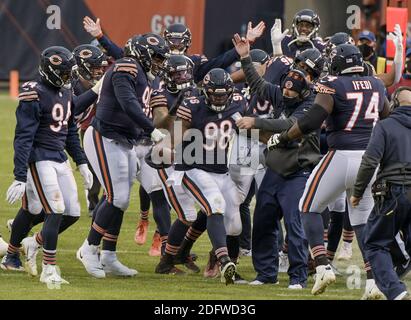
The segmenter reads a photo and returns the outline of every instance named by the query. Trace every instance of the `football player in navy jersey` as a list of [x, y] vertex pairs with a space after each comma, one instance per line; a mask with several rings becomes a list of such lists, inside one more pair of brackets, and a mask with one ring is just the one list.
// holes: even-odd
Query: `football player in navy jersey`
[[[199, 272], [200, 270], [191, 259], [189, 253], [191, 246], [185, 250], [184, 257], [182, 254], [178, 255], [180, 246], [187, 233], [187, 238], [186, 242], [191, 239], [193, 234], [201, 234], [205, 229], [206, 216], [201, 212], [194, 223], [186, 221], [185, 215], [191, 216], [195, 216], [196, 212], [195, 203], [184, 191], [180, 186], [168, 186], [167, 180], [174, 170], [173, 166], [165, 168], [160, 166], [157, 169], [163, 185], [163, 190], [167, 197], [169, 204], [175, 211], [178, 217], [171, 227], [169, 232], [164, 254], [155, 269], [156, 273], [169, 274], [181, 274], [184, 272], [174, 266], [177, 263], [183, 263], [191, 272]], [[153, 119], [155, 127], [165, 129], [172, 133], [177, 110], [178, 106], [182, 103], [185, 98], [195, 96], [199, 94], [199, 90], [195, 88], [193, 77], [193, 61], [184, 55], [171, 55], [166, 61], [164, 67], [164, 84], [160, 89], [154, 90], [151, 96], [150, 105], [153, 115]], [[197, 221], [202, 217], [201, 221]]]
[[[74, 95], [78, 96], [90, 89], [100, 80], [104, 73], [107, 65], [106, 57], [100, 49], [88, 44], [77, 46], [73, 51], [73, 55], [76, 61], [76, 65], [73, 69], [71, 81], [71, 87]], [[37, 252], [42, 243], [37, 240], [41, 240], [35, 233], [34, 235], [23, 239], [22, 244], [23, 249], [26, 253], [26, 259], [25, 263], [26, 269], [32, 274], [37, 274], [36, 260]], [[80, 135], [82, 139], [85, 131], [95, 114], [95, 100], [80, 116], [76, 116], [75, 119], [77, 126], [80, 126]], [[90, 165], [88, 166], [93, 175], [93, 183], [90, 189], [86, 189], [86, 193], [89, 203], [89, 212], [98, 204], [98, 196], [100, 189], [100, 185]], [[44, 217], [44, 211], [35, 218]], [[38, 223], [43, 222], [39, 220], [32, 223], [33, 226]]]
[[[95, 218], [87, 238], [77, 252], [77, 257], [84, 265], [88, 273], [97, 278], [103, 278], [108, 273], [123, 276], [134, 276], [138, 272], [121, 264], [116, 255], [116, 251], [102, 250], [99, 259], [98, 252], [98, 247], [103, 237], [115, 245], [121, 227], [124, 211], [128, 208], [131, 188], [137, 171], [137, 155], [134, 147], [148, 134], [153, 142], [159, 142], [164, 136], [159, 130], [155, 129], [151, 121], [145, 114], [143, 110], [143, 104], [148, 102], [150, 90], [147, 73], [156, 73], [161, 70], [153, 67], [151, 63], [154, 53], [157, 60], [161, 60], [168, 49], [157, 35], [150, 34], [142, 36], [135, 36], [128, 41], [125, 48], [126, 57], [118, 60], [108, 69], [103, 80], [100, 95], [97, 103], [96, 114], [84, 137], [84, 146], [87, 157], [106, 193], [106, 199], [98, 208]], [[153, 50], [152, 46], [159, 46], [158, 51]], [[109, 229], [116, 232], [108, 234]]]
[[320, 18], [312, 9], [303, 9], [296, 13], [293, 19], [292, 28], [292, 35], [287, 35], [289, 31], [287, 28], [283, 33], [281, 29], [281, 20], [277, 18], [271, 30], [271, 39], [273, 47], [273, 56], [284, 55], [292, 58], [296, 57], [299, 53], [309, 48], [317, 48], [321, 53], [324, 48], [324, 44], [322, 40], [318, 35], [318, 32], [320, 28]]
[[[312, 293], [316, 295], [323, 293], [327, 286], [335, 281], [335, 275], [329, 264], [324, 246], [323, 233], [323, 224], [320, 214], [327, 205], [334, 202], [341, 193], [346, 192], [347, 196], [351, 195], [357, 171], [371, 135], [374, 126], [378, 119], [386, 117], [389, 112], [388, 102], [385, 97], [385, 89], [381, 80], [375, 77], [359, 75], [364, 69], [361, 53], [355, 46], [348, 44], [343, 44], [336, 47], [333, 51], [329, 71], [331, 75], [319, 81], [316, 86], [317, 94], [312, 108], [287, 131], [272, 137], [271, 144], [274, 148], [300, 137], [320, 127], [326, 119], [327, 140], [329, 147], [329, 151], [312, 172], [300, 201], [303, 222], [307, 237], [317, 266], [316, 270], [317, 274]], [[369, 184], [361, 201], [357, 207], [348, 206], [350, 220], [356, 234], [359, 247], [363, 253], [363, 229], [373, 205], [373, 200]], [[364, 299], [379, 299], [382, 295], [374, 282], [370, 266], [363, 254], [367, 278]]]
[[[204, 96], [191, 97], [184, 100], [177, 110], [177, 120], [182, 122], [182, 138], [174, 134], [174, 146], [178, 146], [175, 161], [175, 170], [168, 179], [173, 186], [182, 186], [183, 190], [200, 206], [207, 216], [207, 230], [212, 243], [215, 254], [221, 266], [221, 280], [227, 284], [233, 283], [236, 272], [236, 265], [231, 261], [238, 258], [239, 245], [236, 239], [241, 232], [241, 221], [239, 211], [241, 200], [238, 190], [228, 173], [227, 160], [228, 145], [232, 134], [236, 129], [234, 115], [240, 115], [244, 114], [246, 107], [245, 99], [239, 94], [234, 92], [234, 85], [228, 73], [221, 69], [213, 69], [205, 77], [203, 81], [203, 88]], [[194, 211], [186, 214], [185, 219], [189, 221], [194, 221], [197, 215]]]
[[[63, 47], [54, 46], [46, 49], [41, 53], [39, 71], [40, 75], [39, 80], [25, 83], [19, 96], [19, 105], [16, 111], [16, 117], [17, 121], [14, 144], [15, 153], [14, 162], [14, 170], [15, 180], [7, 191], [7, 200], [11, 204], [22, 198], [22, 206], [13, 222], [11, 237], [8, 253], [1, 265], [2, 269], [22, 270], [19, 255], [20, 241], [26, 236], [33, 224], [38, 223], [36, 216], [44, 210], [45, 214], [43, 227], [36, 237], [37, 242], [43, 246], [43, 261], [40, 281], [49, 285], [67, 284], [56, 268], [56, 254], [58, 234], [66, 229], [78, 220], [80, 213], [80, 207], [77, 196], [77, 188], [71, 168], [64, 150], [66, 150], [76, 163], [84, 180], [85, 187], [89, 189], [92, 184], [92, 175], [88, 168], [85, 155], [81, 147], [74, 118], [75, 108], [81, 109], [92, 104], [97, 97], [100, 83], [78, 97], [74, 97], [68, 87], [72, 70], [75, 64], [75, 60], [71, 52]], [[27, 266], [29, 272], [33, 275], [37, 275], [37, 269], [35, 264]], [[26, 252], [30, 260], [36, 262], [31, 253]]]
[[[98, 47], [88, 44], [84, 44], [77, 47], [73, 50], [73, 54], [76, 61], [77, 66], [74, 71], [71, 83], [73, 92], [75, 95], [79, 95], [92, 87], [104, 75], [105, 69], [108, 66], [107, 57]], [[80, 130], [80, 135], [82, 139], [86, 130], [89, 126], [96, 112], [95, 106], [96, 100], [81, 114], [75, 117], [77, 123]], [[92, 213], [99, 200], [100, 184], [90, 165], [89, 168], [93, 174], [93, 186], [87, 193], [89, 215], [92, 216]]]

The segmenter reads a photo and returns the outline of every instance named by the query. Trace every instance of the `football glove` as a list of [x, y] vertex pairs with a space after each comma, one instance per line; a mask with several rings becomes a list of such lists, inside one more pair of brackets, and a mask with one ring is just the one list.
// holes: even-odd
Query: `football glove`
[[163, 139], [167, 136], [160, 131], [161, 130], [155, 129], [154, 129], [151, 134], [151, 140], [156, 143], [157, 143], [163, 140]]
[[25, 190], [26, 183], [24, 182], [19, 181], [15, 180], [10, 186], [7, 191], [7, 195], [6, 199], [9, 204], [12, 204], [23, 197]]
[[82, 164], [78, 166], [79, 171], [83, 178], [83, 184], [85, 188], [89, 190], [92, 187], [93, 183], [93, 175], [89, 169], [87, 164]]
[[271, 29], [271, 39], [273, 50], [273, 56], [278, 56], [283, 54], [281, 46], [281, 43], [284, 38], [288, 33], [290, 29], [286, 29], [283, 33], [282, 30], [282, 26], [281, 19], [275, 19], [275, 23]]
[[404, 60], [403, 53], [403, 40], [401, 28], [399, 24], [396, 24], [394, 28], [394, 32], [389, 34], [387, 38], [390, 40], [392, 40], [395, 46], [396, 51], [395, 52], [394, 60], [395, 68], [395, 78], [394, 83], [398, 83], [400, 81], [402, 74], [403, 58]]

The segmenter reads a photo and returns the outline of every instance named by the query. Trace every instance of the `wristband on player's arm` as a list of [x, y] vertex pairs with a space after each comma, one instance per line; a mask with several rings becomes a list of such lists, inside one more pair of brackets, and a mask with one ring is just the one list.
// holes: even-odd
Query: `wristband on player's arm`
[[314, 104], [306, 114], [301, 118], [297, 122], [299, 127], [301, 131], [304, 135], [309, 133], [321, 127], [323, 121], [327, 118], [329, 114], [328, 113], [322, 106], [318, 104]]

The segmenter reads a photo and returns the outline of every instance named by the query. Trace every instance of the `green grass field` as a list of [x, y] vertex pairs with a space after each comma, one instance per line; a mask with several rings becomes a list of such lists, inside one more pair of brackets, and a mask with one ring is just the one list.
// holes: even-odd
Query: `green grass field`
[[[280, 285], [267, 285], [255, 287], [247, 285], [226, 286], [217, 279], [206, 279], [200, 274], [188, 274], [184, 276], [176, 276], [158, 275], [153, 272], [159, 258], [147, 256], [155, 224], [151, 216], [149, 239], [145, 246], [138, 246], [133, 242], [135, 228], [138, 218], [137, 213], [139, 209], [138, 188], [134, 187], [130, 207], [125, 216], [118, 246], [118, 256], [123, 263], [140, 271], [137, 276], [129, 279], [109, 278], [98, 280], [91, 277], [87, 274], [82, 265], [75, 257], [75, 253], [84, 240], [89, 230], [90, 220], [87, 213], [84, 192], [79, 179], [79, 173], [75, 172], [79, 188], [79, 195], [82, 211], [82, 216], [79, 221], [59, 238], [57, 258], [63, 277], [71, 283], [58, 290], [50, 290], [45, 285], [40, 283], [38, 278], [33, 278], [24, 273], [6, 272], [0, 269], [0, 299], [80, 299], [147, 299], [151, 300], [162, 299], [222, 299], [359, 299], [362, 295], [366, 277], [362, 274], [361, 289], [348, 290], [345, 277], [339, 277], [336, 284], [332, 286], [322, 295], [318, 297], [312, 296], [310, 292], [313, 282], [311, 277], [307, 289], [296, 292], [287, 289], [288, 283], [288, 277], [282, 273], [279, 278]], [[13, 179], [13, 151], [12, 144], [14, 135], [16, 102], [8, 99], [4, 96], [0, 96], [0, 232], [7, 242], [9, 238], [9, 233], [5, 226], [7, 219], [14, 218], [20, 204], [10, 206], [5, 200], [6, 191]], [[199, 256], [198, 263], [203, 269], [206, 265], [210, 244], [207, 235], [203, 235], [193, 249]], [[253, 280], [255, 275], [250, 257], [240, 258], [239, 271], [246, 280]], [[346, 263], [337, 263], [337, 267], [344, 272], [349, 265], [357, 265], [362, 268], [358, 248], [355, 248], [355, 256], [352, 262]], [[41, 253], [37, 263], [40, 271]], [[411, 282], [409, 278], [406, 283], [410, 286]], [[39, 229], [38, 225], [35, 230]]]

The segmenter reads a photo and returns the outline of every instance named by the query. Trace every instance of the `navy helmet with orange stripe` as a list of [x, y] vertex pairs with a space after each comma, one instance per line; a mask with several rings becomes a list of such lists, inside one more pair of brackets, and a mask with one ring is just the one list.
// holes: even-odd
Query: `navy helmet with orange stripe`
[[360, 73], [364, 71], [363, 60], [362, 54], [359, 49], [355, 45], [349, 44], [341, 44], [331, 51], [330, 64], [329, 73], [335, 76], [356, 74]]
[[80, 76], [85, 80], [93, 84], [94, 84], [103, 76], [104, 72], [104, 68], [108, 66], [107, 58], [101, 49], [95, 46], [88, 44], [85, 44], [78, 46], [73, 50], [73, 54], [75, 58], [77, 65], [75, 68], [76, 72]]
[[224, 111], [231, 102], [233, 96], [234, 90], [234, 85], [233, 81], [228, 73], [224, 70], [220, 68], [214, 68], [207, 73], [203, 80], [202, 84], [206, 102], [209, 108], [216, 112], [220, 112]]
[[124, 51], [125, 55], [137, 59], [141, 64], [148, 77], [152, 79], [156, 76], [161, 76], [164, 72], [163, 68], [163, 64], [169, 53], [169, 48], [164, 39], [160, 36], [156, 34], [152, 33], [146, 33], [148, 34], [134, 36], [127, 41]]
[[58, 87], [62, 87], [70, 83], [71, 74], [72, 70], [76, 63], [73, 54], [67, 49], [63, 47], [59, 46], [53, 46], [46, 49], [41, 53], [40, 57], [39, 72], [42, 79], [53, 86]]
[[163, 35], [170, 48], [170, 52], [173, 54], [178, 54], [182, 55], [186, 53], [186, 52], [190, 46], [192, 41], [192, 37], [190, 29], [186, 25], [179, 23], [175, 23], [169, 25], [164, 31]]
[[171, 92], [176, 92], [180, 90], [188, 88], [194, 85], [193, 71], [194, 65], [191, 59], [190, 59], [184, 55], [171, 55], [166, 61], [164, 65], [165, 72], [164, 79], [167, 89]]

